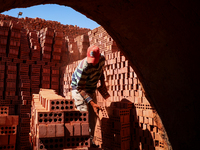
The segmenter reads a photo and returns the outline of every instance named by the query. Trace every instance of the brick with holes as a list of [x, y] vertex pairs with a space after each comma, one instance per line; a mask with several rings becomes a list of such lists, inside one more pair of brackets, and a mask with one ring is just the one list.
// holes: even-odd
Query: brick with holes
[[64, 112], [49, 112], [45, 110], [36, 110], [38, 109], [35, 110], [36, 116], [36, 124], [57, 124], [64, 123]]
[[3, 116], [1, 115], [6, 115], [7, 116], [9, 112], [9, 107], [7, 106], [0, 106], [0, 115]]
[[89, 147], [90, 145], [90, 140], [89, 136], [75, 136], [77, 137], [73, 136], [75, 137], [66, 137], [65, 139], [65, 143], [64, 141], [65, 145], [64, 144], [65, 148], [74, 148]]
[[71, 112], [67, 111], [66, 111], [64, 115], [66, 116], [64, 116], [65, 122], [66, 123], [70, 123], [68, 122], [75, 123], [80, 123], [78, 122], [83, 123], [88, 123], [88, 111], [80, 111], [76, 110], [78, 111], [69, 111]]
[[17, 133], [17, 126], [0, 126], [0, 135], [12, 135]]
[[64, 138], [62, 137], [54, 137], [50, 138], [41, 138], [43, 139], [39, 138], [36, 138], [36, 145], [35, 150], [45, 150], [52, 149], [56, 150], [60, 149], [64, 149]]

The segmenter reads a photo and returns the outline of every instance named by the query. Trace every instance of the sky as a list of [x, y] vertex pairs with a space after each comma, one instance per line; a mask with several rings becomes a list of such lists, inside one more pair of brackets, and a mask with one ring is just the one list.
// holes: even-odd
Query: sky
[[88, 28], [92, 30], [100, 26], [99, 24], [98, 24], [94, 21], [88, 18], [84, 15], [76, 11], [70, 7], [58, 5], [56, 4], [47, 4], [43, 5], [39, 5], [26, 8], [17, 8], [6, 11], [0, 14], [8, 15], [14, 17], [18, 17], [18, 13], [20, 12], [24, 13], [18, 18], [24, 18], [27, 17], [32, 18], [36, 18], [36, 17], [47, 20], [57, 21], [64, 25], [76, 25], [79, 27], [84, 28]]

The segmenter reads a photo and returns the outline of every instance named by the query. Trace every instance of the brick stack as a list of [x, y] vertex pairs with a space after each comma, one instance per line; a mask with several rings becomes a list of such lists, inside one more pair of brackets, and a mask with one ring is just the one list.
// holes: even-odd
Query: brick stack
[[28, 148], [30, 144], [28, 139], [30, 120], [31, 99], [30, 89], [31, 87], [31, 82], [29, 78], [29, 64], [27, 63], [19, 63], [18, 66], [19, 70], [18, 75], [18, 91], [19, 97], [18, 112], [20, 119], [18, 130], [18, 139], [17, 137], [18, 145], [18, 149], [26, 149]]
[[5, 21], [0, 21], [0, 57], [6, 57], [6, 46], [8, 41], [8, 37], [9, 29], [8, 23], [4, 22]]
[[34, 150], [41, 149], [41, 150], [52, 149], [62, 149], [75, 148], [88, 147], [90, 144], [89, 133], [88, 112], [82, 112], [75, 110], [74, 104], [74, 100], [70, 99], [65, 99], [64, 97], [57, 95], [55, 91], [53, 90], [41, 89], [39, 94], [33, 94], [31, 114], [31, 119], [30, 128], [31, 130], [30, 135], [30, 139]]
[[40, 44], [38, 40], [37, 33], [36, 31], [28, 31], [28, 35], [29, 43], [31, 51], [30, 59], [35, 61], [39, 61], [41, 56], [41, 49]]
[[68, 43], [67, 39], [66, 38], [65, 36], [63, 39], [61, 53], [61, 62], [62, 66], [63, 66], [67, 65], [70, 59], [69, 58]]
[[6, 104], [11, 104], [11, 100], [14, 101], [16, 100], [16, 85], [17, 87], [16, 83], [17, 79], [16, 81], [17, 77], [17, 64], [13, 62], [8, 62], [8, 61], [4, 64], [6, 64], [5, 75], [5, 89], [4, 91]]
[[[103, 106], [102, 107], [103, 110], [100, 115], [101, 117], [99, 118], [101, 118], [100, 122], [97, 122], [95, 130], [95, 134], [94, 136], [96, 144], [102, 146], [100, 147], [104, 149], [123, 150], [129, 150], [130, 148], [131, 135], [130, 130], [130, 111], [132, 107], [132, 103], [130, 102], [113, 102], [111, 106], [107, 108]], [[100, 103], [99, 103], [100, 105], [102, 104]]]
[[1, 101], [3, 98], [4, 86], [5, 72], [5, 62], [0, 62], [0, 97]]
[[41, 86], [42, 88], [46, 88], [46, 89], [50, 88], [50, 66], [48, 65], [44, 65], [42, 66], [41, 77]]
[[16, 144], [16, 140], [17, 128], [19, 117], [15, 115], [9, 115], [9, 107], [5, 106], [0, 106], [0, 149], [4, 149], [15, 150]]
[[39, 33], [40, 45], [41, 43], [42, 51], [42, 59], [40, 59], [46, 62], [50, 62], [51, 58], [52, 48], [54, 33], [54, 30], [51, 28], [46, 27], [46, 28], [41, 29]]
[[19, 22], [15, 23], [17, 22], [12, 22], [11, 20], [10, 24], [10, 28], [9, 41], [8, 56], [10, 58], [18, 58], [20, 45], [21, 31], [21, 24]]
[[[3, 43], [7, 49], [6, 53], [1, 53], [0, 58], [0, 106], [5, 106], [9, 107], [9, 114], [14, 115], [19, 115], [19, 122], [17, 138], [17, 142], [16, 149], [25, 150], [30, 148], [30, 144], [28, 139], [30, 130], [30, 119], [31, 99], [31, 95], [35, 93], [39, 93], [40, 87], [45, 87], [50, 88], [51, 86], [59, 92], [59, 63], [54, 62], [49, 62], [41, 60], [40, 55], [41, 51], [41, 47], [37, 36], [36, 31], [27, 31], [21, 28], [19, 29], [20, 24], [13, 22], [10, 23], [10, 28], [7, 23], [1, 21], [0, 34], [6, 36], [8, 40], [0, 43]], [[11, 53], [10, 49], [14, 49], [18, 53]], [[52, 72], [52, 78], [50, 75]]]
[[27, 18], [29, 17], [21, 18], [17, 18], [2, 14], [0, 14], [0, 20], [4, 20], [8, 21], [13, 20], [18, 21], [22, 24], [23, 28], [27, 29], [28, 30], [36, 30], [38, 31], [45, 27], [53, 28], [54, 29], [58, 31], [62, 31], [64, 34], [65, 35], [69, 35], [73, 37], [74, 38], [79, 35], [86, 34], [91, 30], [86, 28], [81, 28], [75, 25], [64, 25], [56, 21], [47, 20], [40, 18]]
[[66, 38], [68, 42], [68, 48], [70, 55], [69, 53], [70, 61], [71, 62], [76, 61], [80, 59], [80, 54], [77, 46], [77, 42], [75, 42], [73, 37], [71, 36], [67, 36]]
[[31, 95], [34, 94], [39, 93], [40, 82], [41, 78], [40, 80], [41, 68], [41, 64], [31, 64], [30, 67], [30, 72], [31, 86]]
[[60, 86], [61, 86], [60, 88], [62, 92], [63, 93], [61, 94], [67, 98], [71, 98], [71, 91], [72, 89], [70, 85], [72, 80], [72, 75], [80, 61], [76, 61], [68, 65], [61, 68], [62, 72], [61, 73], [61, 77]]
[[30, 58], [30, 52], [29, 43], [27, 37], [27, 31], [24, 29], [22, 29], [21, 32], [20, 47], [20, 51], [19, 58], [23, 60], [29, 60]]
[[54, 66], [52, 67], [51, 68], [51, 77], [50, 81], [51, 89], [54, 89], [58, 94], [59, 92], [60, 85], [59, 87], [60, 78], [59, 80], [60, 74], [59, 67]]
[[87, 50], [90, 44], [89, 41], [89, 36], [87, 35], [81, 35], [79, 36], [78, 36], [74, 39], [77, 44], [77, 47], [79, 51], [80, 57], [80, 59], [82, 59], [87, 56]]
[[100, 27], [96, 28], [93, 30], [88, 32], [89, 39], [90, 43], [90, 45], [95, 45], [99, 47], [100, 48], [100, 52], [105, 52], [103, 53], [107, 54], [118, 51], [119, 50], [117, 46], [115, 41], [112, 38], [104, 29], [101, 25]]
[[[105, 100], [97, 90], [97, 101], [100, 106], [104, 108], [104, 112], [108, 111], [106, 116], [104, 115], [102, 119], [97, 122], [95, 130], [95, 142], [103, 148], [111, 149], [115, 150], [116, 149], [128, 150], [129, 149], [150, 149], [163, 150], [165, 145], [164, 141], [161, 135], [163, 135], [162, 128], [158, 126], [159, 122], [155, 122], [155, 118], [156, 112], [155, 110], [146, 99], [142, 86], [136, 74], [125, 57], [121, 52], [113, 52], [105, 55], [106, 59], [104, 73], [106, 82], [106, 86], [111, 97]], [[62, 75], [63, 95], [66, 97], [71, 97], [71, 86], [70, 88], [72, 74], [80, 61], [76, 61], [62, 68], [63, 72]], [[123, 122], [124, 119], [121, 119], [120, 111], [126, 112], [127, 110], [126, 122]], [[124, 101], [126, 101], [127, 105]], [[122, 132], [118, 132], [121, 130]]]
[[63, 32], [61, 32], [55, 31], [53, 45], [52, 55], [51, 62], [60, 63], [61, 57], [61, 52], [63, 41]]

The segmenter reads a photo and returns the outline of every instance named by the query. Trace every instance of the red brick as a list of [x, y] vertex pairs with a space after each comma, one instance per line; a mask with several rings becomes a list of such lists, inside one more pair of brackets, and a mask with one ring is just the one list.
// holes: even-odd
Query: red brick
[[6, 125], [7, 116], [0, 116], [0, 125]]
[[71, 136], [73, 136], [73, 124], [69, 123], [65, 123], [65, 135], [66, 137]]
[[8, 143], [8, 135], [0, 135], [0, 145], [7, 145]]
[[79, 123], [75, 123], [73, 124], [74, 130], [74, 136], [80, 136], [81, 134], [81, 124]]
[[19, 116], [12, 116], [12, 125], [18, 125], [19, 123]]
[[41, 124], [37, 126], [37, 136], [40, 138], [45, 138], [50, 136], [47, 136], [47, 131], [48, 133], [47, 129], [47, 125], [45, 125]]
[[47, 127], [47, 137], [55, 137], [55, 132], [56, 128], [55, 130], [55, 124], [48, 124]]
[[82, 130], [82, 136], [87, 135], [89, 135], [89, 123], [81, 123], [81, 128], [82, 126], [81, 132]]
[[16, 141], [16, 134], [14, 135], [9, 135], [9, 144], [11, 145], [15, 145]]
[[55, 136], [58, 137], [64, 137], [65, 132], [64, 131], [64, 123], [60, 124], [56, 124], [55, 127], [56, 125], [55, 130]]

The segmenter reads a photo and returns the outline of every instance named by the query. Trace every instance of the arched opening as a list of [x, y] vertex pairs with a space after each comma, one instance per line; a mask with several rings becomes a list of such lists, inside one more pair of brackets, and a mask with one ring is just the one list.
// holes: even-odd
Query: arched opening
[[[130, 62], [143, 85], [149, 100], [154, 104], [162, 120], [168, 134], [171, 144], [174, 149], [193, 149], [198, 148], [197, 136], [198, 126], [196, 122], [196, 118], [199, 118], [198, 107], [198, 90], [197, 83], [199, 74], [196, 72], [199, 62], [198, 56], [199, 52], [199, 47], [198, 43], [199, 39], [199, 19], [198, 2], [196, 1], [192, 3], [190, 2], [155, 2], [111, 1], [107, 2], [103, 1], [96, 2], [90, 1], [85, 2], [71, 1], [64, 2], [52, 1], [50, 2], [69, 6], [82, 13], [88, 17], [96, 21], [105, 28], [107, 32], [111, 35]], [[1, 12], [15, 7], [27, 7], [32, 5], [41, 4], [37, 0], [31, 3], [27, 1], [22, 3], [19, 2], [15, 3], [7, 2], [3, 4], [0, 10]], [[186, 117], [189, 123], [185, 123]]]

